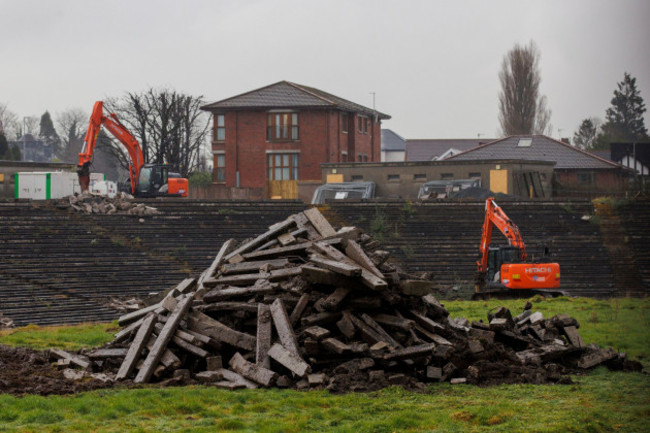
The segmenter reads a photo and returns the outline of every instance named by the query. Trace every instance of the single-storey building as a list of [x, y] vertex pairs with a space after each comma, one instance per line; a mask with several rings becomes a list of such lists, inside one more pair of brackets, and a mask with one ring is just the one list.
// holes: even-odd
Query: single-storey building
[[518, 160], [547, 161], [555, 163], [553, 176], [554, 188], [554, 196], [577, 196], [620, 192], [629, 186], [631, 171], [627, 168], [619, 164], [562, 142], [543, 135], [518, 135], [504, 138], [490, 142], [450, 157], [447, 161], [469, 162], [510, 159]]
[[19, 172], [52, 172], [57, 171], [76, 172], [76, 164], [56, 163], [33, 162], [17, 161], [8, 161], [0, 160], [0, 198], [5, 199], [16, 197], [15, 184], [15, 174]]
[[499, 160], [455, 161], [451, 160], [437, 161], [369, 163], [333, 163], [321, 164], [323, 183], [338, 182], [375, 182], [375, 197], [417, 199], [420, 187], [426, 182], [434, 180], [481, 179], [481, 187], [493, 191], [521, 197], [548, 198], [552, 196], [552, 185], [553, 171], [555, 163], [550, 161], [539, 161], [505, 159]]

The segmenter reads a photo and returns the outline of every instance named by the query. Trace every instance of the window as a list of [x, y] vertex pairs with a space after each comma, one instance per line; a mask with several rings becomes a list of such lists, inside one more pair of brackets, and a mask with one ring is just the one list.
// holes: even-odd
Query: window
[[225, 141], [225, 115], [216, 115], [215, 117], [215, 121], [214, 140], [217, 141]]
[[298, 113], [268, 113], [267, 140], [272, 141], [294, 141], [299, 139], [298, 118]]
[[414, 174], [413, 177], [414, 180], [426, 181], [427, 177], [426, 174]]
[[351, 178], [352, 181], [362, 181], [363, 179], [363, 175], [352, 175]]
[[583, 172], [581, 173], [577, 173], [577, 177], [578, 183], [585, 185], [592, 185], [594, 182], [593, 172]]
[[532, 143], [532, 138], [520, 138], [518, 143], [518, 147], [530, 147]]
[[400, 175], [398, 174], [391, 174], [387, 175], [387, 180], [390, 181], [398, 181], [400, 179]]
[[347, 162], [348, 160], [348, 155], [346, 151], [342, 151], [341, 154], [341, 162]]
[[215, 182], [225, 182], [225, 154], [217, 154], [215, 155], [214, 178]]
[[453, 179], [454, 177], [453, 173], [442, 173], [441, 175], [441, 179]]
[[344, 133], [348, 133], [348, 126], [349, 118], [348, 113], [342, 113], [341, 118], [341, 124], [342, 132]]
[[358, 162], [362, 162], [363, 156], [362, 158], [362, 154], [359, 153], [357, 156], [357, 160]]
[[469, 178], [479, 178], [481, 177], [481, 173], [479, 172], [470, 172], [469, 174]]
[[367, 154], [363, 154], [363, 162], [368, 162], [368, 156]]
[[298, 180], [298, 153], [273, 153], [267, 155], [268, 171], [268, 180], [277, 180], [275, 181], [284, 180]]
[[365, 116], [358, 115], [358, 132], [360, 133], [367, 134], [368, 132], [368, 124], [369, 119]]

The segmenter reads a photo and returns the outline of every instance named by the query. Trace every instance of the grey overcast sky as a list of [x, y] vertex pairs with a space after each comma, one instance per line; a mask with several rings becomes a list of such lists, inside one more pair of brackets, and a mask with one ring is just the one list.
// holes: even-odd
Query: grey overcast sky
[[[626, 70], [635, 77], [642, 96], [650, 108], [650, 0], [458, 0], [454, 1], [312, 0], [0, 0], [0, 101], [19, 116], [39, 116], [48, 109], [53, 116], [69, 108], [80, 108], [89, 113], [95, 100], [164, 86], [196, 96], [201, 95], [210, 103], [283, 80], [309, 85], [372, 108], [374, 91], [377, 109], [393, 117], [382, 125], [407, 138], [451, 138], [494, 137], [498, 130], [498, 74], [504, 54], [516, 44], [535, 41], [541, 53], [541, 93], [546, 95], [552, 112], [553, 137], [572, 136], [582, 119], [594, 116], [603, 118], [617, 84]], [[650, 127], [650, 117], [646, 116], [646, 127]]]

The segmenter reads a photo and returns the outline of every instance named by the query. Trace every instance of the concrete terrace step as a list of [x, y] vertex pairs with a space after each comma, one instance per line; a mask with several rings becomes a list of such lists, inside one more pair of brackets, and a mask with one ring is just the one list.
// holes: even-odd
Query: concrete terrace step
[[[230, 238], [241, 240], [259, 235], [269, 226], [309, 207], [301, 203], [282, 201], [247, 202], [155, 199], [146, 199], [145, 204], [158, 208], [161, 214], [144, 218], [126, 215], [90, 215], [72, 214], [42, 203], [16, 202], [0, 202], [0, 213], [2, 256], [0, 263], [0, 310], [20, 325], [29, 323], [48, 324], [111, 320], [120, 314], [103, 306], [107, 298], [141, 296], [173, 286], [188, 275], [195, 276], [208, 267], [224, 241]], [[438, 287], [447, 288], [457, 284], [471, 284], [474, 275], [484, 209], [484, 202], [438, 202], [418, 204], [399, 201], [384, 202], [339, 202], [321, 207], [334, 226], [355, 225], [367, 231], [381, 229], [383, 248], [391, 251], [394, 260], [408, 272], [433, 271]], [[583, 220], [581, 216], [593, 214], [591, 202], [549, 202], [499, 203], [520, 228], [530, 252], [547, 243], [562, 268], [562, 286], [573, 294], [591, 296], [609, 296], [622, 293], [614, 284], [613, 271], [598, 225]], [[650, 214], [647, 205], [630, 208], [631, 215], [623, 223], [637, 229], [628, 230], [629, 243], [633, 248], [640, 263], [648, 263], [642, 275], [647, 295], [650, 279], [650, 255], [642, 245], [650, 240]], [[503, 236], [495, 233], [494, 244], [505, 243]]]

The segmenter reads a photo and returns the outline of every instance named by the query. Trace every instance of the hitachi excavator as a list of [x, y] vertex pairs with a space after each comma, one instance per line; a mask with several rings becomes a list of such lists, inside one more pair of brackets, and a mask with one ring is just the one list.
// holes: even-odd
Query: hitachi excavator
[[[493, 198], [487, 198], [485, 205], [485, 214], [480, 247], [480, 258], [477, 262], [477, 274], [474, 299], [493, 297], [502, 298], [510, 298], [529, 297], [539, 293], [547, 296], [559, 296], [564, 294], [560, 289], [560, 267], [558, 263], [541, 263], [529, 261], [524, 242], [518, 228], [495, 202]], [[495, 225], [508, 240], [508, 247], [490, 247], [492, 231]]]
[[130, 159], [129, 169], [130, 183], [130, 193], [137, 197], [150, 197], [169, 196], [188, 197], [188, 180], [175, 173], [170, 172], [168, 165], [145, 164], [142, 150], [137, 140], [119, 120], [113, 112], [106, 116], [104, 114], [102, 101], [96, 101], [90, 119], [84, 142], [79, 158], [77, 172], [82, 192], [88, 191], [90, 182], [90, 167], [93, 161], [94, 151], [100, 129], [103, 125], [127, 149]]

